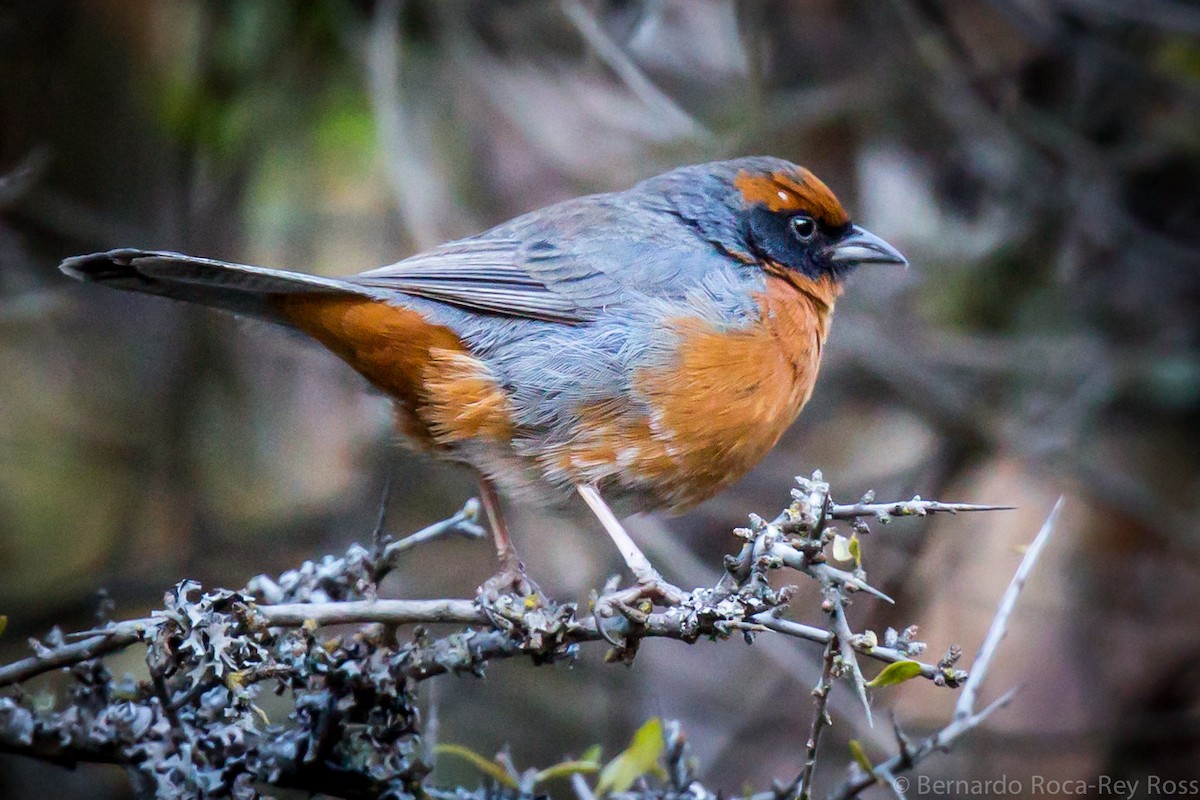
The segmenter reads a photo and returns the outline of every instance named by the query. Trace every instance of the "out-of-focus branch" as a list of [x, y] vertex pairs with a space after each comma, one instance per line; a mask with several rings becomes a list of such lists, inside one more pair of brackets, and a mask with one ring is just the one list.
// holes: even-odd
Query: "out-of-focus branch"
[[376, 5], [366, 38], [365, 61], [368, 93], [374, 118], [381, 160], [403, 223], [419, 249], [426, 249], [444, 240], [443, 212], [450, 207], [438, 176], [425, 161], [430, 149], [422, 145], [422, 135], [404, 104], [401, 79], [402, 53], [401, 0], [380, 0]]
[[1055, 5], [1077, 11], [1136, 24], [1154, 26], [1176, 34], [1200, 35], [1200, 14], [1192, 4], [1171, 0], [1144, 0], [1138, 3], [1124, 3], [1111, 0], [1056, 0]]
[[38, 148], [29, 153], [12, 169], [4, 174], [0, 174], [0, 211], [21, 200], [44, 174], [50, 162], [49, 151], [44, 148]]
[[655, 109], [669, 125], [680, 130], [685, 136], [710, 138], [712, 134], [657, 87], [606, 32], [603, 27], [579, 0], [560, 0], [560, 5], [567, 16], [595, 53], [647, 107]]

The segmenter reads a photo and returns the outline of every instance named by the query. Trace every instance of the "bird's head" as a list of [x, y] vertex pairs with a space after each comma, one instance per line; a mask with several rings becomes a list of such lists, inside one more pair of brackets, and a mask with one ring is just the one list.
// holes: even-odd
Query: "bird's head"
[[672, 177], [671, 197], [676, 212], [691, 220], [704, 236], [734, 257], [759, 264], [768, 271], [786, 277], [842, 280], [856, 265], [870, 263], [907, 265], [907, 261], [896, 248], [853, 222], [833, 192], [809, 170], [781, 159], [766, 157], [749, 157], [688, 168], [663, 177]]

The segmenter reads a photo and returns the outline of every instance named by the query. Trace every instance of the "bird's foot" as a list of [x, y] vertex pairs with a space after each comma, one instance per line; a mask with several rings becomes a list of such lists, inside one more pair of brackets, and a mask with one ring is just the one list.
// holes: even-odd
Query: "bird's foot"
[[525, 572], [523, 564], [517, 558], [503, 559], [501, 569], [479, 587], [477, 594], [477, 603], [495, 627], [508, 627], [501, 620], [511, 621], [530, 609], [547, 606], [547, 599], [538, 586]]
[[637, 582], [632, 586], [621, 589], [617, 586], [618, 577], [611, 579], [593, 602], [593, 614], [597, 630], [612, 645], [623, 650], [629, 648], [629, 642], [618, 640], [606, 624], [606, 620], [619, 616], [636, 626], [645, 626], [655, 606], [674, 607], [681, 605], [690, 594], [665, 580], [654, 570], [637, 575]]

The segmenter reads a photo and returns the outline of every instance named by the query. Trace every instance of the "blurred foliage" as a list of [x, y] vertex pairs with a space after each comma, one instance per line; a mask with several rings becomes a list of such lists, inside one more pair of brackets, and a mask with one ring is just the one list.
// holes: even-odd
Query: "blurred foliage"
[[[355, 20], [355, 11], [344, 3], [328, 2], [300, 3], [268, 2], [256, 3], [177, 4], [168, 8], [164, 22], [176, 29], [172, 57], [165, 61], [149, 96], [156, 99], [157, 113], [166, 135], [230, 163], [241, 162], [255, 150], [279, 144], [280, 132], [327, 134], [333, 112], [342, 112], [358, 98], [350, 89], [356, 81], [340, 38]], [[368, 135], [330, 144], [370, 146]]]
[[634, 734], [628, 747], [604, 766], [600, 773], [596, 787], [596, 794], [601, 795], [624, 792], [629, 789], [637, 779], [649, 773], [654, 773], [665, 778], [665, 772], [660, 762], [666, 747], [663, 724], [660, 718], [652, 716]]

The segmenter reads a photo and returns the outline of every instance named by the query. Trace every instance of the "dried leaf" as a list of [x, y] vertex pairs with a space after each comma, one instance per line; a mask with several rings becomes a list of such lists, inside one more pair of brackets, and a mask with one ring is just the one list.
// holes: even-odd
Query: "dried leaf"
[[7, 626], [8, 620], [7, 615], [0, 615], [0, 635], [2, 635]]
[[635, 733], [629, 747], [606, 765], [601, 772], [596, 789], [596, 794], [627, 791], [637, 779], [646, 773], [659, 770], [658, 761], [665, 748], [663, 726], [660, 717], [651, 717]]
[[902, 683], [921, 674], [921, 663], [911, 660], [905, 660], [891, 663], [872, 680], [865, 685], [869, 688], [878, 688]]

